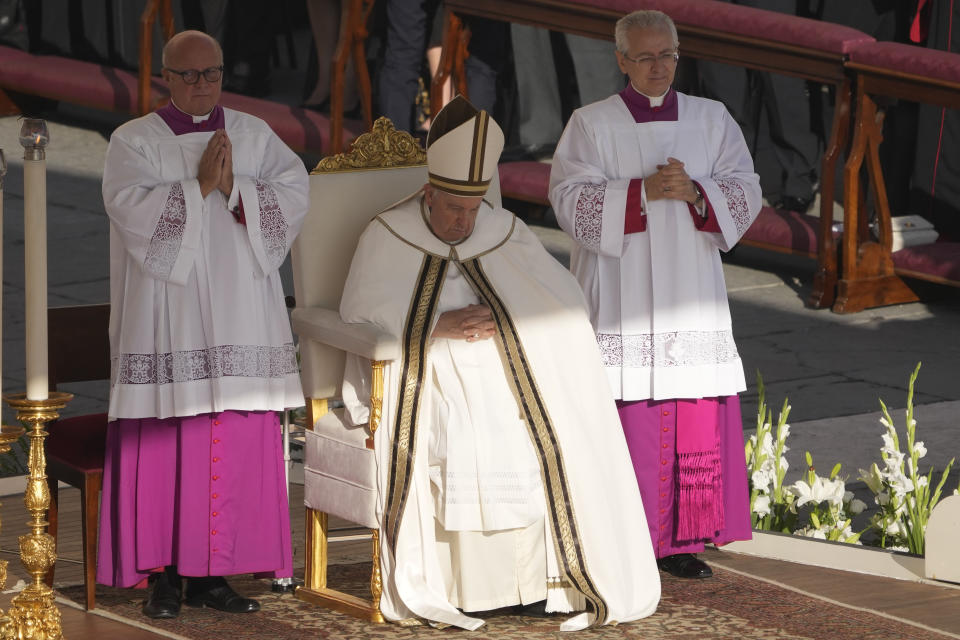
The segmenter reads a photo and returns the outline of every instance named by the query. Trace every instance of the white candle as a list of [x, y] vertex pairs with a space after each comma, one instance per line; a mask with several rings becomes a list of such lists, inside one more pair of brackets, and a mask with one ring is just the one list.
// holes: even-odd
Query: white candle
[[47, 290], [46, 173], [44, 148], [48, 140], [45, 123], [41, 120], [25, 119], [20, 135], [21, 144], [25, 147], [24, 166], [24, 217], [25, 272], [26, 376], [26, 391], [28, 400], [43, 400], [48, 398]]

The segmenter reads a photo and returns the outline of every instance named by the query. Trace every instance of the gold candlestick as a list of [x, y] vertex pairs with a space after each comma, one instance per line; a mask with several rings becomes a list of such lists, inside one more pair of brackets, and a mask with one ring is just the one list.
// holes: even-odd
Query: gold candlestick
[[17, 418], [30, 426], [29, 474], [24, 501], [32, 518], [27, 522], [32, 532], [19, 537], [21, 562], [34, 581], [12, 600], [8, 614], [10, 622], [6, 625], [9, 629], [0, 628], [0, 639], [11, 638], [37, 640], [61, 640], [62, 636], [60, 611], [54, 605], [53, 590], [44, 583], [44, 578], [56, 560], [55, 541], [46, 531], [48, 524], [46, 517], [50, 502], [50, 495], [46, 480], [46, 462], [43, 439], [49, 434], [43, 429], [46, 423], [57, 418], [61, 409], [73, 398], [72, 394], [52, 391], [47, 399], [29, 400], [25, 393], [6, 394], [2, 397], [17, 413]]
[[[0, 454], [9, 452], [11, 448], [11, 444], [15, 442], [23, 435], [24, 431], [22, 427], [10, 425], [3, 425], [0, 428]], [[10, 617], [0, 610], [0, 639], [13, 639], [17, 637], [16, 630]], [[6, 560], [0, 560], [0, 591], [6, 587], [7, 571], [8, 564]]]

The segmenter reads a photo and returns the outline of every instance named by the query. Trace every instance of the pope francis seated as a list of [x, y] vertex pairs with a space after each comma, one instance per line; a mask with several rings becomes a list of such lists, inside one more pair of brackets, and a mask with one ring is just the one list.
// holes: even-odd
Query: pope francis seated
[[[386, 372], [382, 427], [375, 433], [380, 483], [383, 591], [380, 607], [389, 620], [417, 619], [476, 630], [484, 621], [463, 613], [521, 605], [525, 611], [576, 612], [560, 625], [565, 630], [630, 621], [653, 614], [659, 600], [660, 585], [641, 501], [618, 416], [579, 287], [571, 274], [550, 256], [527, 226], [512, 214], [483, 200], [505, 139], [500, 128], [490, 116], [459, 96], [437, 115], [427, 141], [429, 184], [372, 220], [359, 240], [339, 309], [345, 322], [371, 322], [399, 338], [403, 357]], [[360, 425], [368, 419], [369, 364], [347, 358], [343, 393], [349, 420]]]

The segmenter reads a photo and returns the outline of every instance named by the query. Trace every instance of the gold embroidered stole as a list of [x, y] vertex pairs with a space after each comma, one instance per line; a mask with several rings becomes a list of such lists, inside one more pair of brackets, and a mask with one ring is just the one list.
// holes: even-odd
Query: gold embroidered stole
[[400, 521], [405, 508], [412, 476], [420, 408], [424, 389], [424, 379], [427, 373], [426, 361], [430, 327], [439, 299], [449, 260], [430, 254], [425, 254], [404, 327], [400, 380], [392, 443], [387, 500], [383, 523], [386, 540], [395, 550]]
[[462, 270], [486, 305], [492, 310], [506, 365], [509, 369], [508, 381], [516, 397], [540, 462], [547, 507], [561, 568], [568, 582], [583, 595], [596, 614], [596, 622], [601, 622], [607, 618], [607, 605], [600, 595], [587, 569], [570, 494], [569, 483], [565, 473], [562, 454], [553, 425], [513, 322], [496, 292], [486, 276], [478, 257], [462, 263]]

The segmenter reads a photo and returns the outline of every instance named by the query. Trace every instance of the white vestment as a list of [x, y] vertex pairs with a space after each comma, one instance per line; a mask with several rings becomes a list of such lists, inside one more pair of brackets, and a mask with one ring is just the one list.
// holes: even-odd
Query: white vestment
[[225, 108], [225, 128], [232, 144], [234, 182], [229, 204], [242, 202], [247, 225], [238, 223], [228, 208], [228, 198], [216, 189], [203, 198], [197, 178], [199, 159], [214, 132], [174, 134], [156, 112], [122, 125], [110, 138], [103, 179], [103, 197], [111, 225], [111, 333], [112, 383], [109, 418], [163, 418], [232, 410], [269, 411], [303, 405], [293, 342], [278, 270], [307, 212], [308, 177], [302, 162], [261, 119]]
[[[734, 342], [719, 251], [731, 249], [760, 212], [761, 200], [759, 181], [739, 127], [720, 102], [678, 94], [678, 120], [637, 123], [619, 94], [577, 110], [571, 117], [553, 159], [549, 195], [559, 223], [575, 239], [570, 268], [583, 288], [615, 398], [626, 400], [715, 397], [732, 395], [746, 388], [742, 364]], [[642, 201], [647, 224], [644, 232], [624, 234], [629, 181], [653, 175], [669, 156], [681, 160], [689, 177], [700, 185], [720, 228], [720, 234], [696, 229], [685, 201], [673, 200]]]
[[[341, 303], [341, 315], [346, 322], [371, 322], [401, 338], [404, 358], [387, 368], [382, 423], [375, 436], [380, 475], [383, 593], [381, 608], [389, 619], [419, 618], [474, 629], [483, 622], [460, 613], [455, 607], [470, 596], [457, 592], [480, 572], [519, 571], [512, 558], [478, 558], [467, 568], [464, 549], [509, 550], [545, 565], [539, 577], [509, 578], [505, 588], [520, 588], [523, 603], [530, 580], [550, 581], [547, 603], [586, 601], [589, 612], [568, 621], [563, 628], [628, 621], [652, 614], [659, 599], [659, 581], [631, 463], [579, 289], [571, 276], [545, 250], [533, 234], [509, 212], [482, 204], [472, 236], [453, 247], [431, 235], [418, 194], [373, 220], [359, 241]], [[480, 301], [492, 308], [499, 336], [474, 343], [429, 338], [439, 313]], [[343, 397], [353, 421], [365, 421], [367, 392], [358, 363], [348, 363]], [[459, 574], [459, 585], [450, 588], [450, 572]], [[478, 544], [476, 537], [502, 542]]]

